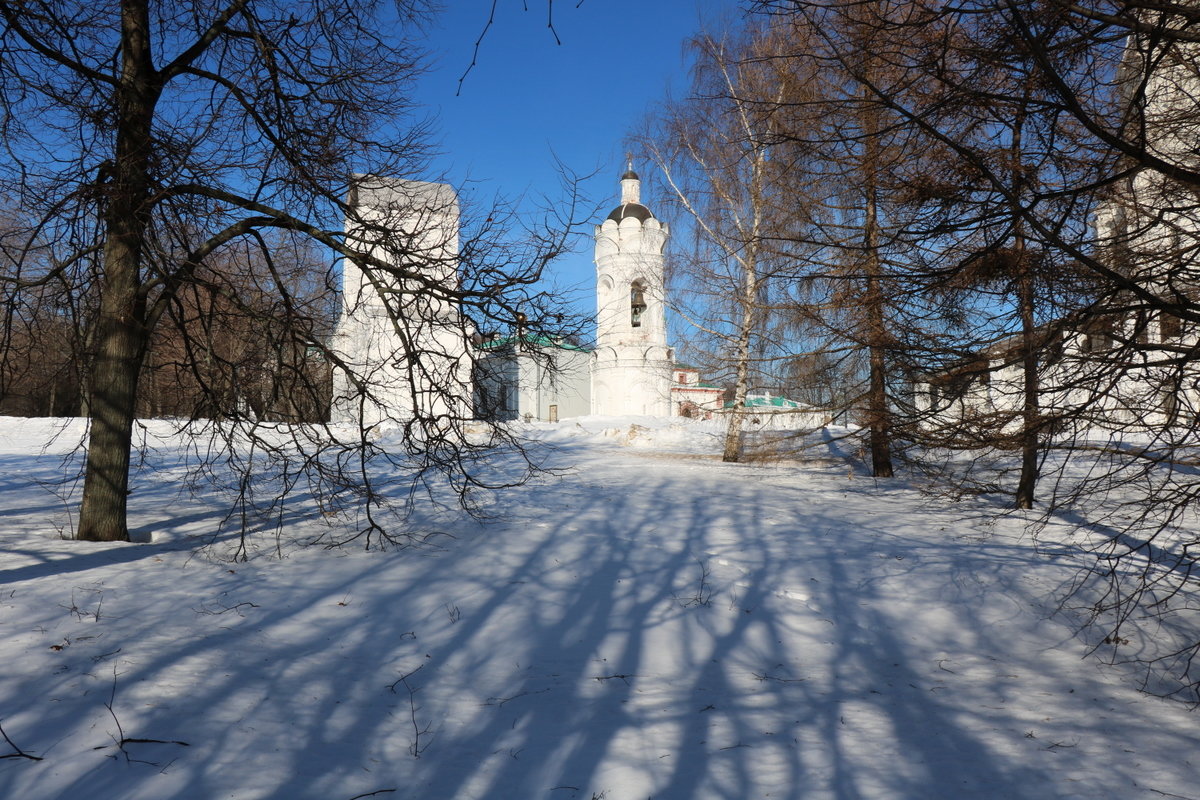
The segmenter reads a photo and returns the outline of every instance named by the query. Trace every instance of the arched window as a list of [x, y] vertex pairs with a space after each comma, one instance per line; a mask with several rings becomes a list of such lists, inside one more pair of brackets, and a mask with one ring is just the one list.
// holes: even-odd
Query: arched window
[[635, 281], [631, 284], [630, 293], [630, 316], [631, 326], [636, 328], [641, 326], [642, 317], [646, 309], [644, 286], [640, 281]]

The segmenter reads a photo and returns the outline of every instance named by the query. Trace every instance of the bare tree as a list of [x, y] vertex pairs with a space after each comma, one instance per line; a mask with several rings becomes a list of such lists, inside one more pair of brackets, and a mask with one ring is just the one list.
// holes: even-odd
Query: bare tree
[[[874, 76], [853, 69], [857, 54], [852, 46], [833, 50], [872, 101], [943, 148], [975, 191], [992, 195], [990, 219], [1007, 220], [1008, 276], [1017, 290], [1014, 307], [1025, 319], [1021, 331], [1023, 452], [1050, 447], [1060, 467], [1046, 516], [1065, 515], [1091, 533], [1087, 545], [1095, 560], [1074, 594], [1097, 634], [1095, 644], [1113, 656], [1168, 668], [1175, 676], [1165, 687], [1200, 697], [1193, 662], [1200, 649], [1200, 635], [1186, 608], [1196, 597], [1194, 516], [1200, 492], [1194, 473], [1197, 434], [1196, 358], [1200, 342], [1190, 328], [1200, 322], [1197, 283], [1197, 191], [1200, 180], [1194, 146], [1200, 115], [1200, 10], [1192, 3], [1061, 3], [1054, 0], [1014, 0], [1005, 3], [909, 4], [902, 15], [879, 15], [875, 29], [925, 46], [877, 50], [890, 67]], [[1036, 250], [1038, 262], [1057, 265], [1079, 276], [1079, 294], [1059, 318], [1030, 321], [1029, 255]], [[774, 0], [755, 4], [765, 12], [812, 21], [859, 11], [862, 4]], [[1047, 146], [1067, 150], [1074, 163], [1030, 158]], [[1029, 505], [1036, 471], [1024, 470], [1017, 503]], [[918, 95], [907, 90], [916, 80], [930, 89]], [[1031, 181], [1030, 166], [1045, 170]], [[987, 41], [1001, 50], [984, 53]]]
[[673, 257], [672, 269], [678, 313], [697, 330], [699, 347], [710, 352], [709, 366], [732, 373], [732, 408], [728, 414], [723, 460], [733, 462], [741, 458], [745, 407], [750, 389], [772, 384], [773, 367], [789, 353], [771, 334], [779, 310], [772, 297], [774, 277], [782, 267], [771, 242], [777, 238], [781, 215], [802, 213], [798, 198], [783, 206], [771, 186], [778, 181], [777, 167], [769, 150], [773, 137], [769, 110], [781, 102], [789, 82], [773, 63], [755, 57], [774, 46], [765, 30], [700, 36], [690, 42], [695, 61], [692, 91], [687, 99], [666, 104], [655, 114], [653, 130], [638, 139], [661, 173], [668, 207], [677, 208], [692, 236], [691, 248]]
[[[872, 24], [874, 4], [857, 4], [862, 19], [838, 18], [836, 29], [821, 28], [806, 18], [779, 18], [724, 38], [698, 38], [698, 67], [690, 98], [665, 106], [657, 132], [645, 144], [665, 171], [667, 188], [696, 235], [690, 253], [677, 257], [678, 294], [694, 301], [685, 311], [731, 366], [736, 406], [743, 404], [748, 379], [779, 386], [779, 374], [809, 366], [844, 384], [821, 393], [836, 404], [827, 413], [861, 423], [874, 475], [893, 474], [893, 441], [912, 415], [904, 380], [946, 318], [940, 307], [922, 296], [930, 281], [922, 263], [923, 243], [910, 232], [914, 220], [913, 185], [936, 160], [910, 125], [878, 103], [840, 63], [834, 44], [853, 43], [857, 68], [871, 74], [889, 68], [872, 50], [913, 45], [881, 34]], [[731, 417], [725, 457], [737, 456], [741, 419]]]
[[[1040, 79], [1029, 51], [1003, 29], [989, 25], [949, 31], [928, 23], [923, 36], [929, 46], [950, 41], [957, 49], [957, 82], [977, 87], [970, 96], [937, 91], [945, 86], [927, 77], [926, 121], [953, 135], [954, 149], [935, 137], [931, 143], [952, 167], [930, 186], [917, 189], [928, 209], [912, 232], [937, 244], [928, 264], [940, 290], [968, 308], [974, 325], [954, 340], [957, 363], [942, 375], [958, 383], [955, 391], [943, 393], [940, 403], [968, 410], [962, 403], [965, 393], [976, 394], [967, 419], [962, 413], [940, 414], [936, 403], [930, 403], [933, 436], [924, 440], [969, 447], [993, 446], [1020, 451], [1020, 467], [1013, 498], [1017, 508], [1033, 508], [1042, 459], [1052, 431], [1069, 410], [1061, 404], [1051, 409], [1044, 408], [1042, 386], [1046, 374], [1059, 375], [1063, 323], [1096, 300], [1073, 261], [1029, 227], [1024, 214], [1032, 207], [1044, 216], [1057, 213], [1056, 227], [1081, 226], [1092, 206], [1090, 196], [1058, 202], [1062, 187], [1074, 181], [1088, 182], [1091, 152], [1080, 144], [1079, 130], [1069, 120], [1045, 112], [1049, 88]], [[1001, 180], [994, 183], [982, 178], [980, 164]]]
[[[912, 201], [913, 186], [928, 180], [927, 171], [936, 159], [910, 125], [871, 97], [854, 72], [880, 77], [892, 68], [880, 55], [895, 49], [911, 49], [916, 45], [873, 24], [877, 15], [895, 11], [887, 4], [859, 3], [839, 17], [778, 16], [773, 22], [785, 32], [772, 58], [797, 75], [794, 86], [807, 89], [784, 98], [771, 112], [778, 151], [788, 154], [781, 194], [803, 198], [809, 209], [792, 230], [781, 231], [775, 246], [792, 259], [793, 325], [812, 339], [817, 363], [840, 362], [836, 373], [853, 378], [856, 390], [842, 394], [848, 405], [834, 416], [850, 411], [864, 430], [873, 475], [886, 478], [894, 473], [894, 446], [913, 414], [904, 381], [945, 322], [943, 310], [925, 294], [930, 282], [923, 263], [929, 244], [909, 233], [917, 211]], [[917, 94], [925, 88], [918, 84], [908, 88]], [[843, 65], [842, 51], [851, 63]]]
[[[124, 0], [116, 5], [0, 1], [0, 130], [8, 156], [0, 166], [0, 185], [28, 223], [5, 239], [4, 286], [12, 303], [51, 286], [68, 298], [94, 298], [95, 310], [86, 320], [86, 404], [90, 427], [78, 537], [93, 540], [126, 540], [131, 436], [146, 360], [157, 332], [170, 325], [182, 354], [174, 367], [189, 370], [206, 407], [189, 413], [231, 420], [249, 455], [229, 458], [247, 468], [267, 451], [281, 457], [289, 451], [254, 426], [307, 391], [305, 403], [320, 404], [316, 372], [341, 369], [365, 395], [372, 391], [368, 377], [330, 346], [327, 311], [313, 299], [337, 285], [338, 259], [354, 264], [378, 284], [394, 286], [387, 312], [398, 314], [399, 295], [430, 296], [464, 309], [461, 317], [478, 325], [507, 323], [520, 311], [549, 328], [562, 316], [533, 284], [562, 239], [549, 234], [519, 253], [483, 242], [463, 245], [463, 277], [449, 285], [428, 272], [420, 257], [423, 231], [354, 242], [345, 231], [375, 225], [350, 198], [355, 173], [409, 179], [426, 167], [425, 122], [416, 114], [407, 91], [421, 68], [415, 37], [427, 10], [420, 0], [390, 3], [319, 0], [303, 10], [276, 0], [231, 0], [221, 5]], [[480, 479], [465, 475], [471, 449], [465, 436], [439, 450], [408, 448], [418, 475], [430, 469], [460, 476], [460, 488]], [[280, 485], [287, 487], [302, 473], [315, 481], [314, 491], [344, 494], [351, 483], [344, 456], [328, 467], [302, 455], [303, 469], [280, 466]], [[307, 239], [332, 254], [320, 287], [296, 284], [278, 253], [303, 251]], [[264, 394], [289, 396], [254, 410], [255, 371], [290, 376]], [[238, 332], [220, 326], [235, 319], [255, 319], [258, 342], [229, 343]], [[361, 428], [342, 444], [366, 463], [378, 456]], [[401, 341], [393, 358], [418, 364], [424, 354]], [[405, 423], [408, 431], [431, 428], [430, 415], [416, 410]], [[315, 434], [294, 432], [292, 454], [299, 453]], [[499, 212], [475, 227], [485, 234], [504, 217]], [[380, 499], [369, 489], [359, 491], [369, 508]], [[447, 437], [461, 422], [433, 425]], [[367, 531], [383, 530], [371, 516]]]

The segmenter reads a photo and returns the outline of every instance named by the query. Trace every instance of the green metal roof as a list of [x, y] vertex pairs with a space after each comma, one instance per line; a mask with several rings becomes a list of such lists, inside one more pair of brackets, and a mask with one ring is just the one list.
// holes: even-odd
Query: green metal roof
[[[750, 408], [775, 408], [789, 410], [793, 410], [801, 408], [801, 403], [777, 396], [748, 396], [743, 407]], [[724, 406], [726, 408], [732, 408], [736, 405], [735, 401], [727, 401]]]
[[529, 346], [546, 347], [585, 352], [590, 352], [589, 348], [573, 344], [566, 341], [545, 335], [525, 335], [521, 336], [507, 336], [485, 341], [478, 345], [478, 349], [491, 350], [513, 345], [519, 343]]

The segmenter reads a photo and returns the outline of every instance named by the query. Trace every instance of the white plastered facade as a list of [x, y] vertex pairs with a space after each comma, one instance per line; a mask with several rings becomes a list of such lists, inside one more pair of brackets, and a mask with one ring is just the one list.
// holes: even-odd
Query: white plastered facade
[[347, 246], [383, 263], [365, 271], [348, 258], [343, 265], [341, 307], [332, 348], [350, 369], [334, 366], [332, 421], [373, 426], [388, 420], [403, 421], [416, 417], [457, 419], [470, 418], [472, 396], [469, 336], [454, 296], [458, 288], [459, 207], [456, 193], [450, 185], [358, 175], [350, 200], [354, 212], [346, 225]]
[[592, 363], [591, 406], [593, 414], [671, 416], [673, 351], [668, 347], [664, 301], [664, 250], [669, 231], [640, 202], [640, 179], [631, 169], [621, 178], [621, 203], [596, 230], [595, 261], [597, 273], [597, 341]]
[[[1077, 413], [1082, 407], [1096, 427], [1152, 432], [1164, 425], [1200, 419], [1200, 373], [1194, 365], [1171, 363], [1200, 344], [1197, 328], [1164, 311], [1148, 309], [1145, 298], [1129, 296], [1134, 312], [1115, 312], [1090, 321], [1092, 330], [1068, 330], [1052, 338], [1040, 355], [1040, 408], [1045, 412]], [[1200, 293], [1200, 197], [1193, 186], [1172, 179], [1165, 171], [1142, 166], [1114, 184], [1095, 215], [1096, 251], [1116, 270], [1147, 293], [1169, 302], [1195, 302]], [[1127, 41], [1116, 87], [1127, 110], [1126, 138], [1144, 144], [1147, 155], [1166, 164], [1195, 171], [1200, 165], [1195, 142], [1200, 141], [1200, 82], [1197, 78], [1200, 48], [1196, 43], [1132, 34]], [[1017, 339], [998, 342], [970, 363], [927, 376], [915, 385], [917, 410], [930, 413], [935, 422], [952, 423], [974, 419], [995, 426], [995, 414], [1011, 430], [1018, 428], [1024, 385]], [[1113, 371], [1113, 338], [1138, 344], [1121, 351], [1129, 360], [1118, 373]]]

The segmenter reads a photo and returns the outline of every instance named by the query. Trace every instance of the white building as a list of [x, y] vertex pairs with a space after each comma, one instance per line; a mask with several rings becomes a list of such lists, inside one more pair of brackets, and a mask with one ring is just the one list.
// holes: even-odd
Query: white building
[[590, 371], [592, 354], [584, 348], [563, 341], [525, 336], [498, 338], [481, 342], [478, 349], [475, 379], [476, 397], [476, 413], [480, 418], [501, 421], [516, 420], [556, 422], [561, 419], [587, 415], [590, 411]]
[[342, 303], [332, 347], [349, 369], [334, 365], [332, 420], [371, 426], [385, 420], [406, 420], [418, 415], [469, 418], [472, 412], [471, 357], [468, 347], [469, 335], [455, 298], [458, 287], [458, 203], [455, 191], [449, 185], [358, 175], [350, 199], [351, 211], [346, 224], [346, 244], [379, 262], [366, 272], [347, 258], [343, 266]]
[[593, 352], [561, 341], [520, 337], [474, 339], [454, 297], [458, 288], [458, 202], [450, 185], [361, 176], [356, 180], [346, 227], [347, 244], [378, 262], [366, 270], [349, 260], [344, 263], [342, 303], [332, 348], [344, 365], [334, 364], [332, 420], [373, 426], [387, 420], [403, 421], [415, 417], [556, 420], [585, 415], [709, 416], [722, 409], [723, 389], [700, 382], [698, 370], [677, 363], [667, 342], [664, 288], [664, 249], [669, 231], [640, 200], [640, 179], [630, 168], [621, 178], [621, 203], [596, 230], [597, 347]]
[[[1042, 414], [1080, 417], [1086, 424], [1129, 432], [1144, 432], [1200, 418], [1200, 372], [1190, 356], [1200, 345], [1195, 326], [1168, 311], [1171, 305], [1194, 310], [1200, 293], [1200, 208], [1195, 187], [1170, 177], [1171, 168], [1194, 170], [1200, 166], [1195, 142], [1200, 141], [1200, 83], [1196, 79], [1200, 50], [1192, 41], [1137, 31], [1128, 37], [1116, 83], [1125, 127], [1121, 134], [1135, 148], [1144, 148], [1149, 164], [1158, 159], [1162, 166], [1131, 169], [1111, 188], [1095, 217], [1096, 255], [1132, 285], [1109, 298], [1086, 322], [1059, 321], [1058, 330], [1039, 330], [1039, 406]], [[964, 422], [995, 430], [1017, 429], [1025, 394], [1019, 336], [1000, 340], [957, 365], [922, 376], [914, 385], [916, 406], [935, 424], [959, 426]]]
[[[1067, 416], [1091, 426], [1129, 432], [1147, 432], [1165, 425], [1196, 420], [1200, 414], [1200, 378], [1195, 369], [1165, 362], [1162, 354], [1200, 346], [1200, 338], [1186, 331], [1175, 317], [1157, 313], [1147, 320], [1138, 315], [1093, 318], [1084, 330], [1039, 331], [1043, 342], [1038, 352], [1039, 410], [1046, 417]], [[921, 375], [914, 383], [914, 406], [927, 425], [994, 433], [1013, 433], [1021, 428], [1024, 397], [1024, 383], [1019, 336], [1001, 340], [955, 366]]]
[[559, 340], [524, 335], [491, 338], [477, 345], [476, 412], [482, 419], [555, 421], [585, 414], [708, 417], [722, 410], [724, 389], [702, 382], [697, 368], [673, 362], [673, 350], [667, 345], [664, 288], [664, 249], [669, 231], [640, 200], [640, 178], [630, 169], [621, 177], [621, 203], [595, 231], [597, 319], [597, 348], [593, 351]]
[[673, 365], [673, 385], [671, 389], [671, 402], [673, 416], [708, 419], [723, 410], [725, 390], [701, 380], [699, 368], [678, 362]]
[[669, 232], [640, 201], [640, 179], [631, 166], [621, 177], [621, 202], [596, 229], [595, 261], [597, 273], [597, 345], [592, 359], [591, 408], [592, 414], [671, 416], [673, 352], [667, 344], [664, 299], [664, 249]]

